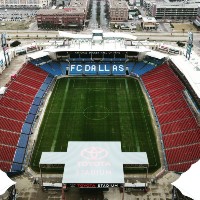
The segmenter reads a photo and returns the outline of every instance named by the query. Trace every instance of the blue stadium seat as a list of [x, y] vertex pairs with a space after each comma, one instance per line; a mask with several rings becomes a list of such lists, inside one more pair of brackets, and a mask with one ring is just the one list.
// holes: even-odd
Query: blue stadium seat
[[56, 75], [54, 74], [53, 73], [51, 67], [49, 64], [44, 64], [39, 67], [48, 73], [53, 75], [54, 76]]
[[52, 59], [48, 56], [43, 56], [45, 57], [41, 57], [42, 62], [47, 62], [51, 60]]
[[40, 90], [45, 91], [46, 91], [49, 86], [49, 84], [44, 82], [40, 88]]
[[13, 163], [11, 169], [12, 172], [19, 171], [19, 172], [22, 171], [23, 167], [23, 164], [15, 163]]
[[114, 58], [113, 60], [116, 62], [122, 62], [126, 61], [126, 58]]
[[139, 73], [137, 74], [141, 76], [142, 75], [148, 72], [149, 71], [150, 71], [155, 68], [155, 65], [147, 64], [145, 66], [141, 68]]
[[35, 97], [33, 102], [32, 105], [34, 105], [39, 106], [41, 103], [42, 99], [37, 97]]
[[135, 64], [134, 62], [128, 62], [127, 64], [126, 62], [126, 67], [128, 67], [128, 69], [129, 73], [131, 73]]
[[61, 67], [59, 63], [53, 61], [48, 63], [47, 63], [40, 66], [40, 68], [52, 75], [55, 76], [65, 75], [65, 71], [63, 72]]
[[53, 70], [54, 68], [55, 72], [54, 74], [57, 75], [65, 75], [66, 73], [66, 71], [63, 71], [62, 67], [61, 67], [60, 63], [53, 61], [49, 63], [51, 66]]
[[41, 98], [45, 95], [45, 91], [40, 89], [37, 93], [35, 97]]
[[25, 124], [23, 125], [21, 133], [27, 134], [27, 135], [31, 134], [31, 129], [32, 125], [27, 123], [23, 123]]
[[[38, 110], [38, 106], [32, 105], [29, 111], [30, 114], [32, 114], [36, 115]], [[43, 92], [44, 92], [44, 91], [43, 90]]]
[[124, 63], [113, 63], [111, 68], [113, 76], [114, 75], [125, 75], [126, 73], [126, 67]]
[[84, 71], [83, 70], [82, 64], [81, 66], [77, 64], [72, 64], [70, 67], [69, 75], [82, 75]]
[[103, 61], [101, 62], [110, 62], [114, 59], [112, 58], [103, 58]]
[[19, 141], [17, 145], [19, 147], [26, 148], [28, 143], [29, 137], [29, 135], [23, 134], [21, 134], [19, 140]]
[[25, 123], [32, 124], [33, 124], [35, 117], [36, 116], [32, 114], [28, 114], [28, 116], [26, 118]]
[[[97, 75], [97, 68], [94, 69], [96, 70], [90, 70], [92, 69], [88, 67], [84, 67], [84, 72], [82, 72], [86, 75]], [[89, 66], [90, 65], [91, 67], [91, 64], [86, 64]]]
[[62, 72], [65, 72], [64, 74], [66, 74], [66, 70], [67, 66], [68, 68], [69, 66], [68, 62], [60, 62], [60, 65], [62, 69]]
[[149, 71], [150, 71], [156, 67], [155, 65], [149, 64], [142, 61], [138, 62], [134, 63], [136, 64], [129, 62], [131, 63], [127, 63], [127, 67], [129, 68], [129, 73], [134, 74], [136, 74], [140, 76], [148, 72]]
[[19, 146], [16, 150], [14, 158], [14, 161], [12, 162], [19, 163], [23, 163], [24, 157], [25, 157], [26, 149], [24, 148], [20, 148]]
[[96, 72], [100, 75], [110, 75], [111, 73], [111, 63], [104, 62], [106, 63], [102, 62], [100, 63], [98, 63], [97, 67], [97, 71], [99, 72]]
[[31, 63], [35, 65], [38, 65], [45, 62], [45, 63], [51, 61], [51, 58], [49, 56], [46, 56], [42, 57], [35, 59], [30, 60]]
[[50, 84], [52, 82], [53, 78], [51, 75], [48, 75], [44, 82], [45, 83]]

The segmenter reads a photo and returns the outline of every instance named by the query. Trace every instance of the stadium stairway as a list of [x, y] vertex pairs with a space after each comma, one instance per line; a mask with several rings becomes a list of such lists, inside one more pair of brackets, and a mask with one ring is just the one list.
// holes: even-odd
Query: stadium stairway
[[0, 169], [6, 172], [15, 173], [23, 170], [23, 163], [25, 158], [27, 145], [29, 140], [29, 137], [31, 133], [31, 129], [36, 117], [39, 108], [42, 102], [42, 100], [50, 84], [52, 83], [53, 77], [46, 72], [30, 63], [23, 65], [14, 78], [6, 85], [7, 89], [5, 93], [0, 100]]
[[160, 127], [162, 133], [162, 137], [168, 168], [168, 170], [179, 172], [183, 172], [187, 170], [190, 166], [200, 158], [200, 128], [195, 117], [183, 95], [183, 91], [185, 88], [181, 81], [178, 78], [170, 67], [166, 64], [162, 64], [162, 65], [152, 70], [145, 74], [141, 77], [144, 84], [153, 104], [159, 121]]

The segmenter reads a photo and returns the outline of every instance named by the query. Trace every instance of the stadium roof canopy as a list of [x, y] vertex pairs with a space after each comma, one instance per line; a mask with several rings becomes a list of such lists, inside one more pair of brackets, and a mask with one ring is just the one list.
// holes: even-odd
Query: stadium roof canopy
[[200, 69], [199, 65], [200, 63], [200, 59], [196, 56], [191, 56], [190, 60], [189, 61], [186, 57], [179, 55], [181, 56], [172, 56], [170, 57], [172, 61], [177, 67], [184, 75], [194, 90], [198, 97], [199, 99], [200, 97]]
[[[115, 39], [119, 39], [136, 40], [137, 38], [137, 37], [130, 34], [125, 33], [109, 32], [105, 32], [105, 33], [103, 32], [102, 34], [104, 39], [108, 39], [112, 38]], [[93, 37], [93, 33], [89, 34], [75, 34], [67, 32], [61, 31], [59, 31], [59, 36], [62, 37], [69, 39], [92, 39]]]
[[36, 52], [29, 54], [27, 54], [27, 57], [33, 59], [35, 59], [43, 57], [49, 55], [49, 53], [44, 51], [38, 51], [40, 52]]
[[[124, 52], [132, 51], [137, 52], [147, 52], [151, 51], [151, 50], [143, 46], [129, 46], [125, 47], [118, 45], [120, 44], [110, 43], [106, 43], [103, 45], [95, 45], [91, 47], [86, 43], [82, 43], [81, 45], [77, 44], [74, 44], [73, 47], [63, 46], [55, 47], [53, 46], [46, 49], [45, 48], [46, 53], [48, 51], [49, 53], [54, 52], [52, 53], [59, 52], [63, 52], [61, 51], [70, 52], [82, 52], [87, 51], [92, 52], [96, 52], [100, 51], [109, 52], [119, 51]], [[116, 48], [113, 48], [114, 47]]]
[[157, 51], [150, 51], [145, 54], [145, 55], [159, 59], [162, 59], [166, 57], [166, 54], [161, 53]]
[[62, 37], [69, 39], [92, 39], [92, 34], [74, 34], [69, 32], [59, 31], [59, 36]]
[[184, 196], [190, 197], [190, 198], [195, 200], [199, 200], [200, 194], [199, 186], [200, 174], [200, 160], [194, 164], [192, 164], [190, 168], [186, 172], [181, 175], [179, 179], [172, 183], [172, 185], [179, 189]]
[[127, 33], [115, 32], [117, 33], [113, 32], [107, 32], [103, 33], [103, 37], [106, 39], [107, 37], [108, 39], [113, 38], [119, 39], [122, 38], [120, 39], [124, 38], [122, 39], [132, 40], [136, 40], [137, 38], [137, 37]]
[[144, 152], [121, 152], [121, 142], [69, 142], [67, 152], [43, 152], [39, 164], [41, 168], [49, 167], [53, 167], [59, 165], [64, 165], [64, 171], [62, 183], [71, 184], [71, 185], [78, 184], [85, 184], [92, 183], [96, 184], [100, 183], [105, 184], [124, 184], [124, 178], [123, 165], [126, 165], [134, 167], [142, 167], [147, 168], [149, 164], [148, 161], [147, 154]]

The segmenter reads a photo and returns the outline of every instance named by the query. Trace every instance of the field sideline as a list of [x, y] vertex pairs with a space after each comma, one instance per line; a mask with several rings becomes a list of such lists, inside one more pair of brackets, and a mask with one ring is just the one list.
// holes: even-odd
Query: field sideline
[[147, 152], [150, 165], [150, 171], [154, 171], [160, 167], [160, 162], [155, 138], [150, 115], [148, 109], [148, 107], [138, 81], [132, 78], [108, 78], [104, 77], [96, 78], [85, 78], [66, 78], [58, 79], [48, 103], [44, 117], [40, 128], [38, 137], [33, 154], [31, 164], [33, 169], [38, 170], [38, 165], [42, 151], [45, 152], [66, 151], [67, 147], [68, 141], [121, 141], [122, 147], [122, 151], [127, 152], [131, 151], [142, 152]]

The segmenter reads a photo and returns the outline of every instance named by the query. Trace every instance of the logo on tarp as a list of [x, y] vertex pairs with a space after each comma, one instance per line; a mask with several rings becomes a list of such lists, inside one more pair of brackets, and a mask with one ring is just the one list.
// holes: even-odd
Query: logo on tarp
[[83, 149], [80, 154], [82, 157], [88, 160], [94, 160], [92, 161], [101, 160], [107, 157], [108, 155], [107, 149], [106, 151], [105, 149], [98, 147], [89, 147], [84, 149]]

